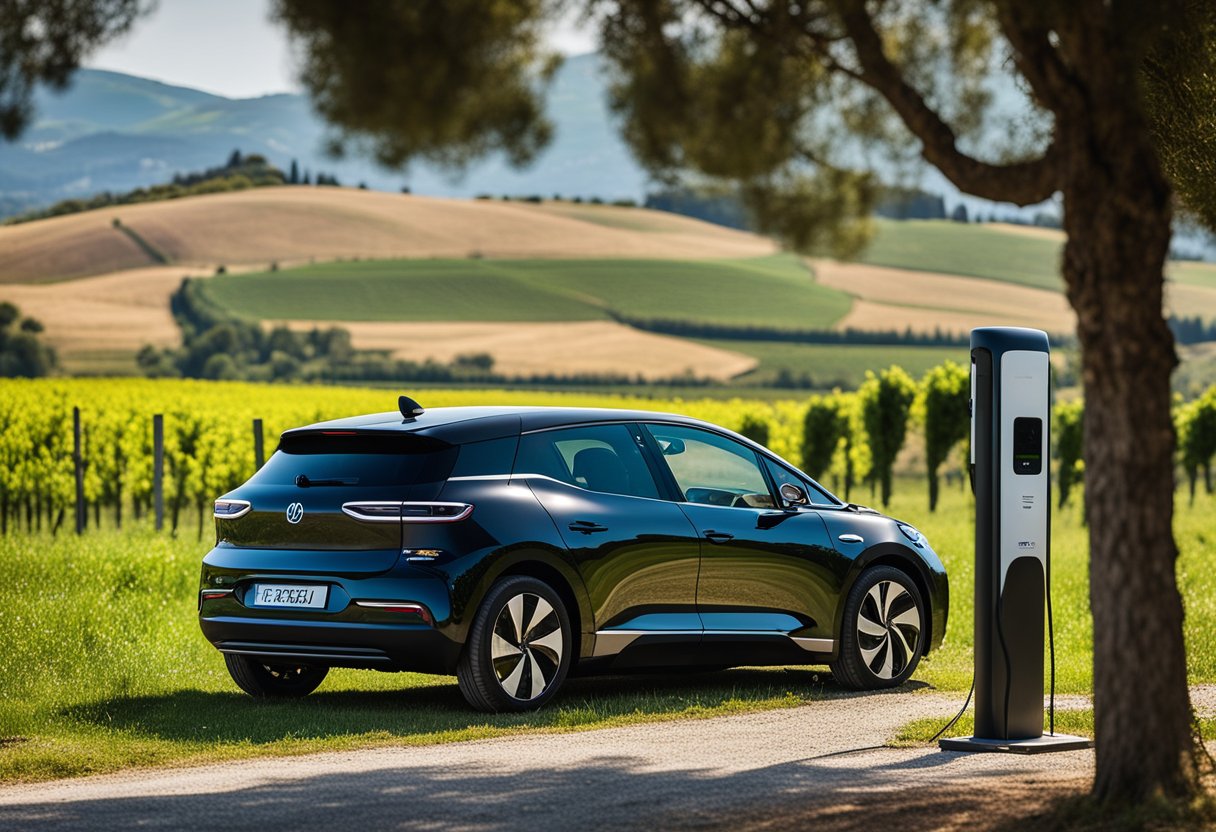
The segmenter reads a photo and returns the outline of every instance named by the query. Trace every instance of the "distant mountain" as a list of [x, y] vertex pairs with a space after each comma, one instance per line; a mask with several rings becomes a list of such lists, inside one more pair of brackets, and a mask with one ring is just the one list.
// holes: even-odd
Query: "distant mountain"
[[498, 158], [474, 166], [459, 180], [426, 166], [416, 166], [407, 173], [386, 170], [363, 159], [329, 160], [321, 150], [327, 126], [312, 111], [305, 95], [283, 94], [250, 99], [232, 99], [110, 71], [80, 70], [66, 93], [41, 92], [36, 101], [38, 120], [17, 144], [0, 144], [0, 216], [104, 190], [122, 191], [166, 181], [175, 173], [197, 170], [221, 163], [233, 149], [262, 154], [285, 170], [295, 158], [302, 168], [335, 173], [344, 184], [366, 183], [373, 188], [395, 191], [408, 184], [415, 193], [449, 196], [473, 196], [479, 193], [524, 195], [529, 194], [641, 199], [648, 179], [630, 155], [613, 124], [605, 101], [605, 84], [596, 55], [570, 57], [558, 73], [549, 94], [549, 113], [557, 128], [554, 141], [533, 166], [519, 172]]

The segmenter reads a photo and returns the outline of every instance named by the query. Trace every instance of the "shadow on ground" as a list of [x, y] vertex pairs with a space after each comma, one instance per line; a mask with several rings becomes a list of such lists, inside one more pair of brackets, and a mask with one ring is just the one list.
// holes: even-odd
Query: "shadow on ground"
[[[182, 690], [163, 695], [120, 698], [71, 707], [60, 714], [70, 720], [170, 741], [266, 744], [280, 741], [313, 740], [355, 735], [407, 738], [438, 734], [484, 734], [483, 728], [573, 728], [611, 722], [616, 718], [639, 714], [662, 716], [713, 709], [730, 704], [763, 706], [778, 701], [798, 702], [865, 695], [842, 689], [828, 673], [808, 669], [741, 669], [709, 673], [669, 675], [639, 675], [570, 679], [560, 696], [540, 712], [520, 714], [484, 714], [469, 709], [453, 682], [389, 690], [317, 692], [300, 700], [259, 701], [240, 693]], [[928, 687], [914, 680], [896, 689], [905, 692]]]
[[1028, 773], [1013, 776], [999, 763], [962, 767], [959, 755], [934, 752], [872, 752], [862, 760], [807, 759], [736, 771], [707, 759], [702, 766], [658, 769], [626, 748], [570, 763], [542, 759], [484, 762], [474, 755], [445, 760], [443, 748], [411, 750], [408, 762], [372, 762], [357, 770], [312, 774], [303, 758], [300, 770], [260, 776], [255, 766], [244, 769], [249, 785], [205, 788], [206, 770], [198, 770], [199, 780], [140, 796], [86, 797], [39, 801], [36, 795], [22, 805], [0, 806], [0, 827], [25, 830], [99, 830], [139, 828], [244, 830], [334, 828], [504, 830], [698, 829], [793, 830], [897, 829], [903, 832], [937, 829], [982, 829], [1041, 808], [1050, 799], [1084, 789], [1085, 780]]

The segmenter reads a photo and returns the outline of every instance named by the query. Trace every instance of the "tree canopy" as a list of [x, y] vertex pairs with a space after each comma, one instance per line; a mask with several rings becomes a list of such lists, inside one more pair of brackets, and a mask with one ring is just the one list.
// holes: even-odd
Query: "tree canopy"
[[4, 0], [0, 5], [0, 136], [10, 141], [15, 140], [33, 119], [33, 93], [37, 84], [42, 83], [53, 89], [65, 88], [82, 60], [95, 49], [127, 31], [136, 19], [148, 6], [147, 0]]

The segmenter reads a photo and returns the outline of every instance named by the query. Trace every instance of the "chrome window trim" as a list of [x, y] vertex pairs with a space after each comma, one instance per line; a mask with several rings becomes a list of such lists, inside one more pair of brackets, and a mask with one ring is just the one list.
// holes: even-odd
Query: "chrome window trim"
[[612, 492], [595, 491], [542, 474], [536, 473], [522, 473], [510, 475], [472, 475], [450, 478], [447, 482], [464, 481], [524, 480], [533, 479], [544, 480], [561, 486], [578, 490], [588, 494], [603, 495], [631, 499], [658, 502], [670, 505], [678, 504], [678, 502], [660, 497], [656, 498], [645, 497], [629, 494], [620, 494]]

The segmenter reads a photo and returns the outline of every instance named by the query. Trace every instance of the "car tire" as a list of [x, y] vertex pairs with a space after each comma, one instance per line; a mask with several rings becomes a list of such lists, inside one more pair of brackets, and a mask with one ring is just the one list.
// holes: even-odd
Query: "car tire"
[[472, 707], [485, 712], [533, 711], [543, 706], [555, 695], [567, 676], [574, 650], [572, 628], [566, 607], [559, 594], [546, 583], [532, 577], [514, 576], [498, 581], [488, 592], [475, 617], [457, 668], [457, 677], [461, 693]]
[[329, 668], [324, 666], [301, 665], [278, 662], [266, 662], [262, 659], [241, 655], [225, 654], [225, 663], [234, 682], [246, 693], [259, 698], [297, 698], [306, 696], [316, 689], [327, 675]]
[[830, 665], [834, 678], [843, 687], [855, 690], [869, 690], [895, 687], [906, 681], [915, 670], [925, 647], [926, 614], [924, 600], [916, 584], [905, 572], [891, 566], [880, 566], [864, 571], [849, 592], [843, 616], [839, 658]]

